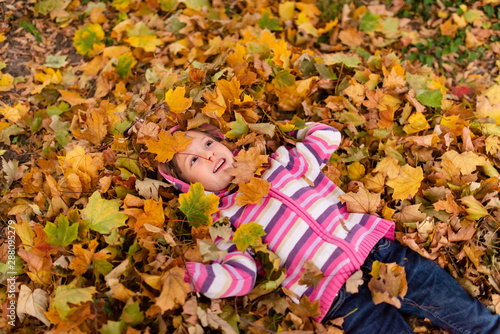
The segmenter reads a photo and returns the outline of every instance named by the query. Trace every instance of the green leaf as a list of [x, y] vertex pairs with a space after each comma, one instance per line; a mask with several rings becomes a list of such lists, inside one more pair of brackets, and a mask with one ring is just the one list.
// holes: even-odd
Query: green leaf
[[69, 4], [70, 3], [69, 1], [59, 0], [42, 0], [40, 1], [36, 1], [36, 3], [34, 7], [35, 11], [43, 15], [47, 15], [50, 12], [66, 8]]
[[226, 137], [230, 139], [238, 139], [247, 134], [249, 130], [247, 124], [244, 119], [239, 113], [235, 113], [235, 115], [236, 121], [229, 123], [228, 125], [231, 129], [231, 130], [225, 134]]
[[89, 227], [89, 228], [102, 234], [109, 234], [112, 229], [122, 226], [124, 226], [128, 216], [124, 213], [119, 211], [120, 201], [116, 200], [110, 200], [102, 199], [98, 191], [95, 191], [89, 199], [87, 206], [82, 212], [83, 216]]
[[324, 64], [315, 64], [315, 66], [318, 72], [323, 79], [325, 79], [336, 80], [337, 78], [336, 74], [334, 73], [332, 68], [327, 66]]
[[38, 42], [42, 42], [42, 39], [40, 34], [33, 24], [32, 23], [28, 23], [24, 21], [20, 21], [19, 23], [20, 27], [21, 27], [29, 33], [31, 33], [35, 38]]
[[117, 71], [117, 73], [121, 79], [125, 78], [126, 77], [131, 73], [131, 69], [134, 67], [137, 62], [135, 58], [133, 57], [132, 52], [127, 52], [119, 57], [118, 56], [118, 61], [115, 66]]
[[283, 27], [281, 27], [278, 19], [274, 18], [271, 14], [269, 10], [266, 10], [259, 21], [258, 22], [260, 28], [264, 29], [268, 29], [272, 31], [281, 31]]
[[46, 59], [45, 64], [43, 64], [47, 67], [56, 68], [60, 68], [66, 66], [68, 63], [66, 59], [68, 57], [64, 55], [59, 56], [49, 55]]
[[173, 10], [177, 4], [177, 0], [160, 0], [160, 7], [162, 11], [168, 11], [166, 12]]
[[118, 334], [123, 333], [127, 330], [128, 326], [124, 321], [116, 321], [108, 320], [106, 324], [105, 324], [99, 329], [99, 333], [102, 334]]
[[91, 301], [93, 293], [94, 294], [98, 292], [94, 286], [85, 288], [77, 288], [73, 285], [62, 285], [56, 288], [54, 297], [51, 304], [57, 311], [62, 320], [66, 320], [68, 315], [71, 313], [71, 309], [68, 303], [75, 304], [80, 304], [84, 302]]
[[380, 18], [380, 16], [376, 14], [371, 14], [368, 10], [363, 16], [360, 22], [359, 26], [359, 30], [369, 33], [373, 32], [379, 29], [380, 29], [381, 26], [379, 22]]
[[422, 93], [416, 96], [416, 99], [421, 103], [426, 106], [432, 107], [436, 108], [441, 106], [441, 103], [443, 96], [440, 89], [436, 89], [436, 90], [429, 91], [425, 91]]
[[201, 183], [197, 182], [198, 183], [192, 184], [188, 192], [179, 196], [180, 209], [185, 215], [191, 226], [199, 227], [200, 225], [205, 226], [209, 226], [213, 221], [211, 215], [218, 211], [219, 199], [217, 195], [211, 193], [207, 195], [205, 194], [203, 185]]
[[124, 168], [126, 169], [135, 175], [140, 179], [144, 179], [144, 172], [138, 160], [137, 155], [136, 153], [128, 155], [121, 154], [117, 155], [117, 159], [115, 163], [115, 167], [120, 168]]
[[48, 221], [44, 229], [47, 234], [47, 242], [53, 245], [58, 245], [63, 247], [67, 246], [77, 239], [78, 233], [78, 222], [70, 225], [69, 221], [65, 216], [61, 214], [56, 220], [57, 224]]
[[277, 84], [281, 89], [285, 86], [292, 86], [295, 82], [295, 77], [291, 74], [289, 70], [280, 70], [273, 81], [273, 83]]
[[144, 319], [144, 312], [140, 310], [139, 302], [135, 301], [134, 303], [129, 305], [125, 306], [121, 315], [120, 320], [121, 320], [130, 325], [133, 326], [137, 325], [142, 323]]
[[75, 33], [73, 44], [79, 54], [86, 56], [95, 56], [98, 52], [104, 48], [104, 44], [101, 42], [104, 38], [104, 32], [102, 28], [99, 24], [93, 23], [87, 23], [82, 29], [78, 29]]
[[324, 65], [342, 64], [347, 67], [352, 68], [357, 68], [361, 61], [361, 60], [357, 55], [353, 55], [351, 56], [341, 53], [337, 53], [333, 54], [330, 54], [324, 55]]
[[248, 222], [250, 223], [242, 224], [236, 231], [233, 237], [233, 241], [239, 251], [244, 252], [250, 246], [259, 246], [262, 242], [260, 237], [266, 235], [266, 234], [261, 225], [253, 222]]
[[66, 111], [68, 111], [70, 108], [69, 104], [68, 104], [64, 101], [60, 103], [58, 107], [56, 106], [49, 106], [47, 110], [47, 114], [50, 116], [57, 115], [59, 116], [60, 115]]

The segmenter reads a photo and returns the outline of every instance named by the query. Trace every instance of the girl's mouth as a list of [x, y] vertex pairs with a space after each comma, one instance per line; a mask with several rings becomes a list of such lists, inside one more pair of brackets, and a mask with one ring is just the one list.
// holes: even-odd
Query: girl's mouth
[[213, 173], [216, 173], [225, 163], [226, 161], [223, 157], [216, 165], [213, 171]]

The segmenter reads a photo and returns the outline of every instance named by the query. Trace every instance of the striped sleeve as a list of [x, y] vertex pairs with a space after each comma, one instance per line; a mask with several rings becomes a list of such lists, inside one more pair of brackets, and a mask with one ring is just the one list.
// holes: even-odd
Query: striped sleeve
[[186, 269], [189, 273], [190, 280], [194, 291], [200, 292], [210, 298], [220, 298], [246, 295], [254, 288], [256, 279], [257, 271], [255, 260], [247, 250], [244, 254], [237, 250], [235, 244], [232, 242], [223, 241], [217, 244], [218, 248], [228, 252], [224, 258], [210, 264], [205, 264], [194, 262], [186, 262]]
[[331, 155], [341, 143], [341, 133], [336, 129], [327, 125], [319, 123], [308, 123], [306, 128], [290, 133], [300, 141], [288, 152], [293, 156], [298, 157], [307, 168], [306, 174], [317, 173], [323, 168], [328, 161]]

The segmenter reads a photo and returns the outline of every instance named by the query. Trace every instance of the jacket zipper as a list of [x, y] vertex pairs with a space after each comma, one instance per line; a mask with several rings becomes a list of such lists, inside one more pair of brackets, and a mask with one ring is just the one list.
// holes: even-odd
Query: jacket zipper
[[270, 192], [271, 196], [277, 198], [290, 207], [308, 224], [310, 228], [311, 228], [326, 241], [339, 246], [349, 257], [355, 261], [358, 266], [362, 264], [352, 250], [349, 243], [342, 239], [329, 234], [310, 216], [310, 214], [297, 205], [292, 199], [276, 190], [271, 187]]

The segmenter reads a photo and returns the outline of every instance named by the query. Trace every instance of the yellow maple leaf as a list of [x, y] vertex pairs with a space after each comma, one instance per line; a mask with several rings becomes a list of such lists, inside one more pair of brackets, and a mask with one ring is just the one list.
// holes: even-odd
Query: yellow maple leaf
[[240, 102], [240, 96], [243, 90], [240, 88], [240, 84], [239, 80], [235, 77], [233, 77], [230, 82], [224, 79], [217, 81], [217, 87], [222, 95], [224, 99], [227, 106], [231, 106], [234, 103]]
[[397, 160], [391, 157], [385, 157], [378, 163], [376, 168], [372, 171], [375, 173], [379, 172], [380, 173], [385, 176], [387, 176], [391, 179], [395, 178], [399, 175], [401, 168], [398, 164]]
[[485, 141], [486, 152], [490, 154], [495, 154], [500, 151], [500, 138], [497, 136], [488, 136]]
[[192, 104], [192, 97], [185, 98], [185, 87], [183, 86], [181, 87], [176, 87], [174, 90], [170, 89], [165, 93], [165, 101], [168, 105], [171, 112], [178, 114], [183, 112], [187, 110]]
[[163, 226], [165, 219], [161, 196], [158, 203], [153, 199], [149, 199], [144, 202], [144, 212], [138, 217], [134, 227], [136, 230], [141, 227], [145, 224], [149, 224], [154, 226], [159, 227]]
[[461, 175], [466, 175], [470, 174], [476, 170], [477, 166], [481, 166], [486, 165], [487, 161], [485, 157], [480, 156], [473, 152], [467, 152], [459, 153], [456, 151], [452, 150], [443, 154], [441, 158], [443, 162], [447, 161], [453, 164], [456, 168], [460, 169]]
[[394, 178], [387, 181], [387, 185], [394, 189], [393, 199], [398, 199], [403, 200], [409, 197], [413, 197], [419, 189], [423, 178], [423, 171], [421, 167], [417, 167], [415, 168], [408, 165], [404, 165], [400, 170], [399, 174]]
[[61, 156], [58, 157], [61, 167], [66, 178], [71, 182], [75, 192], [79, 192], [79, 188], [81, 187], [82, 191], [90, 191], [91, 188], [96, 185], [98, 181], [99, 171], [104, 168], [104, 163], [102, 154], [88, 154], [82, 146], [74, 145], [72, 150], [68, 150], [65, 157]]
[[80, 96], [78, 93], [72, 92], [65, 90], [58, 90], [61, 95], [60, 99], [68, 103], [73, 106], [73, 105], [84, 104], [88, 104], [92, 102], [92, 99], [86, 99]]
[[1, 106], [0, 107], [0, 114], [2, 114], [9, 122], [16, 123], [18, 122], [26, 116], [29, 110], [29, 107], [28, 107], [23, 104], [18, 103], [13, 107], [11, 107], [7, 105]]
[[386, 107], [390, 107], [395, 110], [399, 109], [400, 103], [401, 105], [401, 100], [395, 96], [388, 94], [384, 94], [378, 106], [379, 111], [380, 110], [384, 110], [388, 108]]
[[440, 124], [445, 126], [449, 128], [454, 134], [458, 136], [462, 134], [462, 131], [464, 127], [468, 127], [470, 123], [466, 120], [461, 119], [458, 115], [451, 115], [447, 117], [445, 116], [442, 117]]
[[267, 180], [253, 177], [248, 183], [242, 184], [239, 185], [239, 194], [236, 198], [236, 205], [243, 206], [249, 204], [261, 204], [263, 199], [268, 193], [270, 189], [271, 184]]
[[350, 97], [356, 106], [360, 106], [363, 101], [364, 101], [365, 97], [365, 86], [361, 84], [360, 84], [354, 79], [351, 80], [351, 85], [345, 89], [344, 89], [343, 93]]
[[161, 279], [162, 283], [162, 289], [160, 295], [156, 300], [155, 305], [159, 307], [162, 313], [163, 312], [174, 309], [180, 305], [184, 305], [186, 299], [188, 294], [191, 290], [189, 283], [185, 282], [184, 279], [185, 273], [184, 269], [178, 267], [174, 267], [163, 274]]
[[226, 104], [219, 87], [217, 87], [212, 95], [208, 90], [204, 92], [203, 96], [208, 103], [203, 107], [202, 112], [206, 115], [212, 118], [221, 118], [224, 113], [226, 109]]
[[283, 68], [289, 68], [289, 62], [291, 54], [291, 52], [288, 48], [288, 44], [283, 40], [279, 40], [274, 46], [272, 50], [274, 54], [273, 61], [276, 66], [279, 66]]
[[384, 67], [383, 68], [384, 77], [383, 82], [383, 87], [385, 88], [392, 89], [403, 88], [406, 86], [405, 71], [405, 70], [401, 65], [397, 64], [392, 68], [390, 72]]
[[158, 135], [158, 140], [152, 139], [145, 140], [148, 147], [148, 152], [158, 154], [155, 158], [157, 161], [162, 162], [170, 161], [174, 156], [177, 153], [186, 149], [189, 144], [191, 143], [192, 139], [185, 136], [185, 133], [180, 131], [174, 132], [173, 137], [169, 132], [162, 129]]
[[14, 83], [14, 79], [11, 74], [5, 73], [7, 74], [1, 74], [0, 72], [0, 92], [7, 91], [8, 91], [14, 88], [13, 81]]
[[347, 28], [342, 30], [339, 34], [339, 38], [342, 43], [348, 46], [355, 47], [356, 47], [360, 46], [363, 42], [363, 33], [358, 31], [355, 27], [349, 27]]
[[430, 126], [425, 117], [422, 113], [418, 112], [415, 112], [410, 116], [408, 120], [409, 124], [405, 125], [403, 129], [407, 134], [411, 134], [419, 132], [427, 129], [431, 127]]
[[162, 45], [163, 41], [159, 39], [154, 31], [150, 30], [144, 22], [140, 21], [141, 22], [136, 23], [132, 29], [127, 29], [128, 38], [123, 40], [128, 43], [134, 47], [143, 49], [147, 52], [154, 52], [157, 46]]

